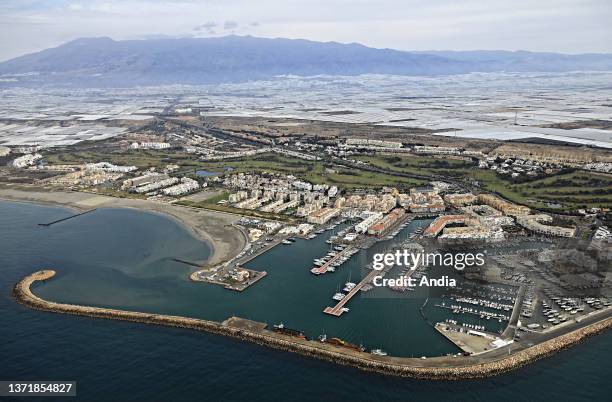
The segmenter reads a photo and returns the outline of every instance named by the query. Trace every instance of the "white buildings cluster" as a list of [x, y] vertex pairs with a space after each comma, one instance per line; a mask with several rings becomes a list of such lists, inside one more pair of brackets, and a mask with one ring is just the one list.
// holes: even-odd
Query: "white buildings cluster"
[[191, 192], [200, 188], [200, 184], [195, 180], [186, 177], [180, 178], [180, 183], [162, 190], [163, 194], [169, 196], [176, 196], [186, 194]]
[[280, 232], [278, 233], [292, 236], [293, 235], [306, 235], [310, 233], [314, 228], [313, 224], [309, 224], [305, 223], [307, 224], [302, 224], [295, 226], [287, 226], [278, 231]]
[[367, 233], [368, 229], [375, 224], [381, 219], [383, 218], [383, 213], [379, 212], [365, 212], [360, 215], [364, 219], [355, 226], [355, 232], [360, 233]]
[[472, 241], [498, 242], [504, 240], [505, 236], [502, 228], [499, 226], [471, 225], [472, 226], [460, 227], [451, 227], [445, 228], [442, 234], [437, 238], [442, 242], [467, 240]]
[[144, 185], [138, 186], [133, 189], [134, 192], [141, 194], [145, 194], [164, 188], [174, 185], [179, 183], [179, 179], [174, 177], [170, 178], [170, 177], [166, 178], [160, 177], [160, 179], [149, 183]]
[[523, 215], [516, 218], [519, 224], [529, 230], [537, 233], [562, 237], [574, 237], [576, 233], [576, 227], [571, 228], [548, 225], [554, 221], [551, 216], [544, 214], [538, 214], [534, 215]]
[[17, 158], [16, 159], [12, 161], [12, 166], [16, 168], [23, 168], [34, 165], [37, 161], [43, 158], [41, 154], [36, 153], [34, 154], [27, 154]]
[[183, 149], [189, 153], [196, 153], [201, 154], [200, 159], [205, 160], [213, 161], [214, 160], [223, 160], [228, 159], [243, 158], [247, 156], [254, 156], [260, 154], [271, 152], [271, 148], [265, 147], [252, 149], [248, 150], [232, 151], [222, 151], [210, 149], [206, 149], [195, 147], [187, 147]]
[[45, 183], [73, 187], [82, 186], [86, 187], [93, 186], [115, 181], [124, 176], [124, 173], [117, 173], [101, 171], [89, 170], [76, 170], [63, 175], [55, 176], [45, 179]]
[[85, 166], [86, 170], [95, 171], [115, 172], [118, 173], [128, 173], [137, 170], [137, 166], [123, 166], [115, 165], [111, 163], [107, 162], [101, 162], [97, 163], [87, 163]]
[[167, 178], [169, 177], [160, 173], [155, 172], [151, 172], [145, 174], [127, 179], [122, 182], [122, 189], [124, 190], [143, 185]]
[[470, 193], [463, 193], [461, 194], [457, 193], [452, 194], [446, 194], [444, 197], [444, 201], [448, 204], [453, 207], [458, 207], [466, 205], [474, 204], [477, 200], [477, 198], [474, 194]]
[[514, 224], [514, 219], [510, 216], [506, 216], [501, 212], [487, 205], [469, 205], [471, 206], [460, 207], [461, 211], [466, 215], [471, 217], [478, 221], [481, 225], [491, 227], [495, 226], [496, 227], [509, 226]]
[[312, 223], [321, 225], [326, 223], [341, 213], [341, 208], [333, 208], [325, 207], [317, 210], [309, 214], [307, 219], [309, 223]]
[[[497, 242], [505, 239], [505, 235], [501, 226], [484, 224], [479, 218], [468, 214], [462, 214], [460, 215], [443, 215], [435, 219], [424, 232], [424, 235], [428, 237], [435, 237], [439, 235], [438, 239], [442, 242], [469, 241], [474, 241]], [[459, 224], [463, 226], [456, 226], [446, 227], [451, 224], [455, 225]]]
[[556, 169], [562, 168], [562, 166], [550, 163], [516, 158], [509, 158], [503, 159], [493, 156], [479, 161], [479, 168], [492, 170], [501, 175], [511, 176], [513, 178], [517, 178], [522, 175], [533, 177], [544, 174], [550, 174]]
[[447, 147], [425, 146], [414, 146], [414, 153], [421, 154], [427, 154], [450, 155], [460, 155], [462, 151], [458, 148], [454, 147]]
[[409, 194], [398, 194], [398, 199], [399, 205], [412, 212], [417, 213], [436, 213], [444, 211], [446, 208], [443, 200], [436, 188], [423, 187], [421, 188], [411, 188]]
[[517, 216], [526, 215], [530, 213], [530, 208], [525, 206], [512, 203], [492, 194], [478, 194], [478, 201], [482, 204], [484, 204], [494, 208], [502, 212], [506, 215], [513, 216]]
[[131, 150], [132, 149], [154, 149], [158, 150], [163, 149], [167, 149], [171, 148], [171, 144], [166, 142], [145, 142], [137, 143], [139, 142], [135, 142], [130, 145]]
[[608, 173], [612, 173], [612, 163], [600, 162], [596, 163], [591, 163], [584, 165], [584, 169], [602, 172]]
[[278, 174], [260, 175], [239, 173], [226, 178], [223, 183], [227, 187], [240, 190], [229, 195], [228, 201], [236, 207], [244, 209], [258, 209], [263, 212], [280, 213], [290, 209], [296, 209], [297, 216], [307, 216], [325, 207], [334, 205], [332, 199], [338, 194], [338, 187], [319, 184], [315, 185], [305, 181], [298, 180], [293, 176], [287, 176]]
[[351, 138], [346, 140], [346, 145], [350, 146], [369, 147], [392, 148], [402, 148], [402, 143], [400, 142], [387, 141], [371, 139]]
[[384, 194], [380, 195], [376, 194], [371, 194], [359, 195], [355, 194], [337, 200], [336, 206], [359, 211], [370, 211], [386, 213], [392, 210], [397, 205], [397, 201], [395, 196], [391, 194]]
[[593, 236], [593, 239], [600, 240], [612, 240], [612, 232], [608, 227], [604, 226], [599, 226], [601, 227], [598, 227]]
[[138, 194], [156, 195], [159, 191], [165, 195], [172, 196], [182, 195], [191, 192], [201, 187], [196, 180], [184, 177], [180, 179], [176, 177], [171, 177], [166, 174], [156, 173], [149, 173], [124, 180], [122, 188]]
[[271, 149], [274, 152], [282, 155], [305, 160], [316, 161], [322, 159], [314, 154], [310, 154], [302, 152], [293, 151], [291, 150], [278, 147], [275, 147]]

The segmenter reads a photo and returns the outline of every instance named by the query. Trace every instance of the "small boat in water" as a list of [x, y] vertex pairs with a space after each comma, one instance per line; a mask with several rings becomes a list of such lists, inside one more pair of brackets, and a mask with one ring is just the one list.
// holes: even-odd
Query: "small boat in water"
[[371, 352], [372, 355], [385, 356], [389, 355], [384, 351], [380, 349], [373, 349]]

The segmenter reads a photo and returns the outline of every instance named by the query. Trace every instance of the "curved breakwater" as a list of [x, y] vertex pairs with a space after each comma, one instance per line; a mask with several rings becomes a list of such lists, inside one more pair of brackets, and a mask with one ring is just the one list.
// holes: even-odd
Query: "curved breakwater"
[[561, 350], [571, 346], [612, 326], [612, 318], [608, 318], [528, 348], [506, 355], [486, 355], [453, 358], [449, 357], [437, 357], [425, 359], [405, 358], [385, 356], [374, 356], [369, 354], [318, 342], [299, 339], [263, 329], [235, 326], [231, 321], [219, 322], [192, 318], [67, 304], [46, 301], [33, 294], [30, 286], [35, 282], [51, 279], [56, 273], [52, 270], [41, 270], [28, 275], [15, 285], [13, 293], [19, 302], [33, 309], [100, 318], [113, 319], [191, 329], [218, 334], [343, 365], [351, 366], [367, 371], [390, 375], [429, 379], [455, 380], [487, 377], [507, 372], [553, 354]]

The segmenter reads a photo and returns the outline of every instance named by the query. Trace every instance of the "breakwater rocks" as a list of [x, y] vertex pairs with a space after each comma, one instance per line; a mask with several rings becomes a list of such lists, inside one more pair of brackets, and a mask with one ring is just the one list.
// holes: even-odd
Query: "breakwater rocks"
[[548, 356], [609, 328], [612, 324], [612, 318], [607, 318], [574, 331], [521, 350], [515, 351], [511, 354], [491, 352], [480, 356], [456, 357], [438, 357], [422, 359], [382, 356], [377, 356], [323, 343], [295, 338], [256, 327], [250, 321], [237, 318], [219, 322], [183, 317], [57, 303], [44, 300], [31, 293], [31, 286], [34, 282], [48, 280], [56, 274], [54, 270], [42, 270], [27, 276], [16, 285], [13, 292], [19, 302], [33, 309], [100, 318], [113, 319], [198, 330], [232, 337], [238, 339], [335, 363], [354, 367], [364, 370], [383, 374], [428, 379], [455, 380], [487, 377], [507, 372]]

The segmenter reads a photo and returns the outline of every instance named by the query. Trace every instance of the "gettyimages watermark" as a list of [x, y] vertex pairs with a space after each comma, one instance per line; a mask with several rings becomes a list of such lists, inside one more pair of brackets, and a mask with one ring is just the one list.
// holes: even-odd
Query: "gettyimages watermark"
[[[485, 265], [485, 253], [475, 253], [469, 252], [455, 253], [427, 252], [404, 249], [390, 252], [372, 254], [372, 270], [380, 272], [372, 278], [372, 287], [386, 287], [398, 291], [408, 291], [418, 287], [439, 288], [455, 287], [460, 279], [459, 275], [452, 275], [453, 271], [460, 272], [473, 267], [479, 268]], [[392, 269], [396, 271], [399, 270], [402, 274], [390, 274]]]
[[477, 289], [489, 284], [499, 284], [520, 287], [533, 286], [537, 283], [567, 298], [612, 297], [612, 276], [610, 272], [612, 265], [612, 251], [607, 243], [603, 245], [590, 240], [532, 238], [527, 241], [515, 241], [502, 244], [475, 245], [446, 245], [441, 249], [426, 249], [420, 245], [400, 249], [374, 250], [362, 256], [362, 279], [369, 275], [369, 284], [365, 286], [364, 297], [381, 298], [412, 297], [419, 298], [449, 295], [468, 288]]
[[420, 266], [424, 265], [429, 266], [442, 266], [451, 267], [459, 271], [463, 271], [466, 267], [477, 266], [483, 266], [485, 263], [485, 253], [443, 253], [435, 252], [427, 253], [410, 251], [405, 249], [387, 253], [377, 253], [373, 255], [373, 269], [378, 270], [382, 270], [396, 266], [403, 266], [408, 267], [412, 270], [416, 270]]

